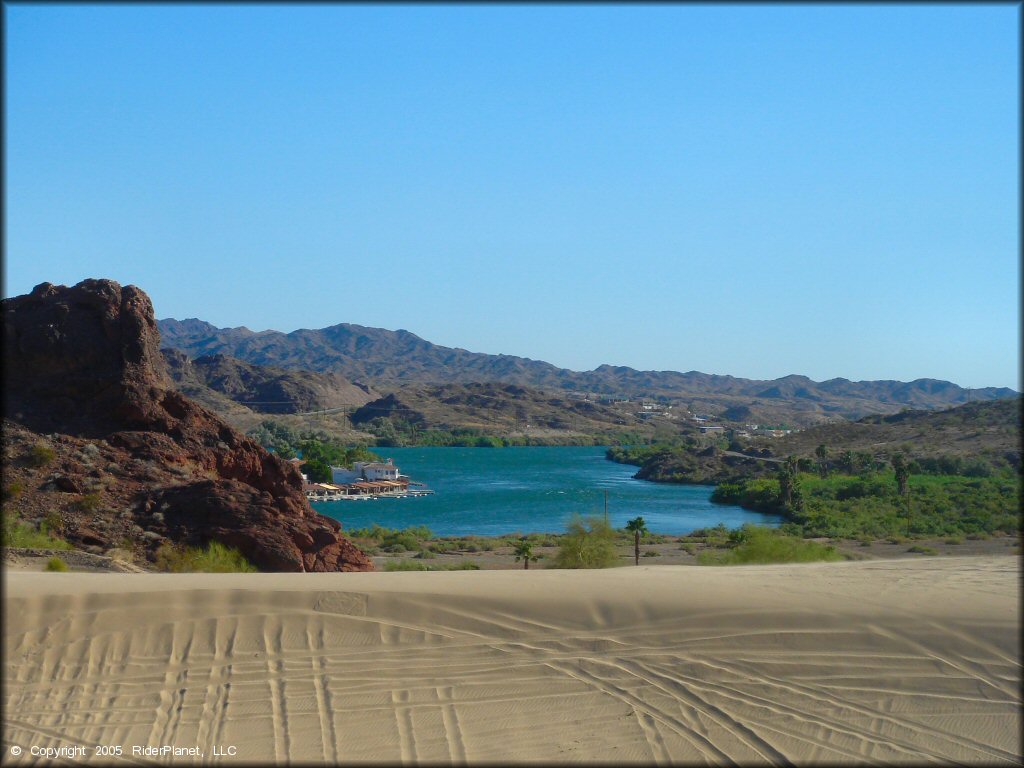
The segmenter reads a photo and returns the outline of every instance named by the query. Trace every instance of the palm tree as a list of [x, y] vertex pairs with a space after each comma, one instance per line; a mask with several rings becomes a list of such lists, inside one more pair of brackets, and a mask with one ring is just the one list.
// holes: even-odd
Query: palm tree
[[625, 527], [627, 531], [633, 532], [635, 537], [635, 564], [639, 566], [640, 550], [640, 542], [641, 536], [647, 534], [648, 532], [644, 519], [640, 516], [635, 519], [628, 521]]
[[528, 569], [530, 560], [535, 562], [540, 559], [540, 555], [534, 555], [532, 551], [532, 543], [524, 538], [515, 545], [514, 552], [516, 562], [523, 560], [524, 564], [524, 569]]
[[784, 508], [789, 508], [792, 503], [792, 495], [794, 474], [788, 462], [781, 465], [777, 473], [777, 477], [779, 484], [779, 505]]
[[909, 464], [901, 453], [895, 453], [891, 458], [891, 463], [894, 470], [899, 495], [905, 497], [907, 508], [907, 536], [910, 537], [911, 525], [911, 503], [908, 484], [911, 468]]
[[898, 487], [898, 492], [900, 496], [905, 496], [907, 492], [910, 469], [902, 453], [896, 453], [891, 458], [891, 464], [894, 470], [896, 480]]
[[828, 462], [829, 452], [827, 446], [822, 444], [817, 447], [815, 452], [819, 463], [819, 473], [822, 479], [827, 478], [828, 472]]
[[838, 464], [842, 471], [849, 475], [849, 474], [853, 474], [856, 460], [854, 453], [850, 450], [845, 450], [838, 456]]

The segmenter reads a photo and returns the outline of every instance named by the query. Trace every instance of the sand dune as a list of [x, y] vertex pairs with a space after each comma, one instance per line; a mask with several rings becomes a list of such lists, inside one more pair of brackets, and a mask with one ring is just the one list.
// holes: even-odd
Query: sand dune
[[[1020, 759], [1019, 559], [1015, 557], [952, 558], [736, 568], [645, 567], [583, 572], [532, 571], [247, 575], [65, 574], [7, 573], [3, 742], [25, 750], [11, 764], [38, 762], [30, 747], [120, 745], [127, 763], [294, 762], [478, 763], [492, 761], [786, 764], [967, 762], [1016, 764]], [[202, 756], [131, 756], [132, 746], [197, 747]], [[107, 762], [78, 756], [64, 763]]]

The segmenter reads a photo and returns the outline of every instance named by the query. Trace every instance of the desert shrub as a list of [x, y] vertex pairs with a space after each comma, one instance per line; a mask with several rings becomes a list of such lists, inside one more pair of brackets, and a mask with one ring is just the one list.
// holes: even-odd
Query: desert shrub
[[350, 530], [348, 534], [351, 538], [377, 543], [381, 551], [390, 552], [403, 552], [407, 551], [418, 552], [424, 548], [424, 541], [434, 536], [428, 527], [422, 526], [408, 527], [404, 529], [391, 529], [375, 524], [368, 528], [359, 528]]
[[864, 547], [870, 547], [873, 543], [872, 539], [865, 538], [860, 540], [859, 541], [859, 546]]
[[52, 534], [59, 536], [63, 535], [65, 528], [65, 521], [62, 515], [57, 510], [50, 510], [44, 516], [39, 528], [43, 533]]
[[692, 543], [687, 542], [680, 545], [680, 549], [684, 551], [690, 555], [694, 555], [696, 552], [696, 545]]
[[649, 550], [642, 553], [642, 557], [657, 557], [661, 556], [659, 552]]
[[55, 458], [56, 454], [53, 448], [45, 442], [39, 441], [30, 449], [27, 461], [29, 465], [38, 468], [44, 467], [51, 463]]
[[945, 539], [945, 543], [948, 545], [959, 545], [963, 544], [964, 540], [961, 536], [950, 537]]
[[917, 553], [927, 555], [936, 555], [937, 551], [931, 547], [920, 545], [915, 545], [908, 548], [907, 552], [912, 553]]
[[432, 559], [436, 558], [436, 554], [429, 549], [423, 549], [417, 553], [414, 557], [418, 559]]
[[457, 564], [431, 565], [411, 560], [400, 560], [386, 563], [384, 569], [389, 572], [396, 571], [441, 571], [464, 570], [480, 570], [479, 564], [465, 561]]
[[835, 561], [843, 559], [834, 547], [786, 535], [765, 527], [745, 525], [740, 529], [739, 543], [730, 549], [723, 551], [702, 551], [697, 559], [699, 565], [721, 565], [795, 563], [821, 561]]
[[255, 566], [248, 562], [238, 550], [214, 541], [202, 548], [196, 547], [184, 547], [179, 545], [163, 544], [156, 552], [156, 565], [159, 570], [176, 573], [195, 572], [220, 573], [231, 572], [257, 572]]
[[415, 562], [410, 560], [401, 560], [399, 561], [392, 561], [385, 564], [384, 569], [389, 572], [396, 571], [426, 571], [430, 569], [427, 564]]
[[17, 499], [24, 492], [24, 484], [19, 481], [14, 481], [7, 485], [3, 490], [3, 501], [8, 502]]
[[73, 547], [67, 542], [53, 536], [49, 533], [39, 529], [28, 523], [17, 520], [5, 514], [3, 518], [3, 545], [12, 548], [31, 548], [69, 550]]
[[68, 566], [60, 557], [54, 556], [48, 560], [45, 569], [46, 571], [57, 572], [64, 572], [68, 571]]
[[610, 525], [601, 518], [596, 517], [582, 518], [577, 515], [571, 519], [551, 567], [558, 568], [605, 568], [616, 564], [618, 560], [615, 549], [615, 534]]
[[93, 492], [82, 495], [76, 502], [76, 505], [80, 510], [88, 512], [94, 511], [99, 508], [101, 500], [98, 493]]

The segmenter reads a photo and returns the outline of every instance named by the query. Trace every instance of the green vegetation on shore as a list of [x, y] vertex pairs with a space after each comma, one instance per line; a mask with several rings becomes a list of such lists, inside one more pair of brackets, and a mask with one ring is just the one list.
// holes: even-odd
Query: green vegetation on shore
[[573, 569], [584, 568], [606, 568], [618, 564], [618, 557], [615, 547], [615, 533], [608, 523], [597, 517], [582, 518], [577, 515], [570, 520], [567, 526], [567, 533], [561, 538], [558, 552], [549, 567]]
[[989, 477], [911, 474], [907, 482], [907, 495], [901, 498], [894, 471], [848, 476], [834, 474], [825, 478], [809, 473], [796, 472], [793, 483], [798, 492], [787, 506], [782, 499], [782, 488], [778, 477], [752, 478], [719, 485], [712, 494], [712, 502], [738, 505], [747, 509], [785, 515], [789, 522], [784, 526], [787, 532], [810, 537], [855, 538], [869, 537], [882, 538], [895, 535], [930, 536], [962, 536], [968, 534], [1005, 532], [1011, 533], [1019, 531], [1020, 479], [1014, 473], [1002, 472]]
[[727, 549], [705, 550], [696, 557], [699, 565], [730, 565], [798, 563], [821, 561], [837, 561], [845, 558], [831, 546], [785, 534], [779, 530], [747, 524], [729, 534]]
[[663, 482], [717, 485], [710, 500], [786, 517], [785, 532], [810, 537], [854, 538], [906, 536], [962, 536], [1020, 532], [1020, 397], [1009, 400], [969, 404], [938, 412], [911, 411], [819, 426], [754, 446], [738, 444], [736, 437], [723, 448], [722, 442], [705, 447], [685, 440], [672, 444], [608, 449], [607, 459], [638, 465], [637, 478]]
[[435, 565], [428, 565], [421, 562], [408, 560], [401, 560], [386, 563], [383, 569], [387, 572], [402, 571], [446, 571], [469, 570], [481, 570], [478, 564], [466, 561], [455, 564]]

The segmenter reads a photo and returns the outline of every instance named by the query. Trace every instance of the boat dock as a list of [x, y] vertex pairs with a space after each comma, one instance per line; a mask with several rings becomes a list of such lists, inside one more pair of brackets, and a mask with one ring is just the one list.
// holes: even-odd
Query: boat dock
[[331, 466], [332, 482], [304, 483], [303, 489], [308, 501], [363, 500], [382, 498], [401, 498], [431, 495], [435, 492], [427, 488], [423, 482], [411, 481], [409, 477], [399, 473], [399, 469], [389, 458], [386, 463], [372, 462], [355, 462], [352, 469]]
[[380, 481], [368, 482], [367, 481], [343, 484], [313, 483], [304, 485], [304, 490], [306, 497], [309, 501], [337, 501], [342, 500], [351, 501], [366, 500], [382, 498], [400, 498], [426, 496], [434, 494], [433, 490], [427, 488], [421, 483], [417, 483], [418, 488], [411, 488], [409, 483], [398, 481]]

